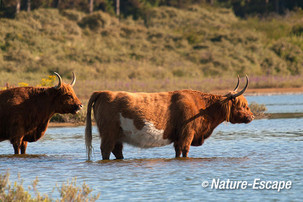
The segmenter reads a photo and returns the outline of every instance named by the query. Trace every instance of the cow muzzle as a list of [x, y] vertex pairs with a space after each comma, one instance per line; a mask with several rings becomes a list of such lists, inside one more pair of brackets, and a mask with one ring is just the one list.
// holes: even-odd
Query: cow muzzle
[[83, 105], [82, 104], [78, 104], [74, 106], [73, 114], [76, 114], [77, 113], [82, 109]]
[[245, 122], [246, 123], [250, 123], [253, 119], [254, 121], [255, 116], [254, 118], [254, 115], [250, 115], [252, 116], [246, 116], [245, 119], [244, 123]]

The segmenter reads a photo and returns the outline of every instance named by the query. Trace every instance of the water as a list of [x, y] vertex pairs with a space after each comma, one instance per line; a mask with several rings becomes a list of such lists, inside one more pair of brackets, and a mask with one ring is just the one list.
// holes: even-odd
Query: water
[[[173, 145], [149, 149], [141, 149], [125, 145], [124, 150], [125, 160], [116, 160], [102, 161], [99, 148], [100, 144], [96, 128], [93, 129], [93, 139], [94, 153], [92, 162], [86, 162], [84, 139], [84, 127], [66, 128], [49, 128], [43, 138], [37, 142], [29, 144], [26, 156], [12, 156], [13, 149], [8, 141], [0, 142], [0, 173], [4, 174], [8, 168], [10, 172], [10, 181], [16, 181], [19, 173], [24, 182], [24, 187], [28, 187], [37, 176], [39, 180], [38, 187], [39, 192], [50, 194], [55, 198], [59, 197], [58, 191], [52, 192], [55, 186], [77, 177], [77, 184], [80, 185], [84, 182], [94, 189], [94, 194], [101, 192], [99, 201], [123, 201], [127, 200], [136, 201], [148, 200], [155, 201], [233, 201], [237, 200], [248, 201], [270, 200], [275, 201], [303, 201], [303, 118], [292, 118], [288, 119], [268, 119], [256, 120], [249, 124], [221, 124], [201, 147], [191, 147], [188, 159], [175, 159]], [[211, 189], [212, 180], [242, 180], [253, 183], [256, 178], [266, 181], [292, 181], [292, 189], [276, 190], [255, 190], [251, 187], [235, 190], [225, 190]], [[265, 103], [270, 113], [275, 112], [302, 112], [303, 100], [302, 95], [287, 95], [285, 96], [251, 96], [246, 98], [251, 102]], [[203, 181], [207, 181], [211, 184], [206, 189], [201, 186]]]
[[302, 113], [303, 111], [303, 94], [291, 94], [287, 95], [282, 95], [262, 96], [246, 96], [247, 99], [249, 103], [253, 102], [253, 101], [259, 104], [265, 104], [269, 113]]

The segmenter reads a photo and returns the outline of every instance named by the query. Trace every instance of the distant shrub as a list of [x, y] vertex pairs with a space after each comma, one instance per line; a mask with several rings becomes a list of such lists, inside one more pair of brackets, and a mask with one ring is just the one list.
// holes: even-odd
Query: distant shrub
[[293, 34], [297, 36], [303, 36], [303, 25], [296, 25], [292, 27], [291, 34]]
[[281, 41], [277, 41], [272, 47], [272, 50], [281, 58], [285, 60], [288, 64], [287, 68], [292, 75], [296, 75], [301, 73], [303, 72], [302, 68], [303, 60], [302, 56], [303, 54], [303, 50], [301, 49], [297, 46], [293, 44], [286, 42], [284, 41], [286, 40], [279, 40]]
[[67, 121], [65, 118], [66, 117], [62, 114], [57, 114], [59, 113], [55, 114], [51, 117], [50, 123], [51, 122], [63, 123]]
[[267, 110], [266, 106], [263, 104], [259, 104], [255, 102], [253, 102], [249, 104], [249, 107], [250, 109], [253, 113], [256, 118], [260, 118], [265, 116], [265, 113]]
[[78, 11], [72, 10], [63, 10], [61, 13], [62, 15], [66, 17], [70, 20], [78, 22], [76, 21], [78, 21], [83, 17], [84, 13]]
[[174, 70], [173, 71], [173, 75], [177, 77], [184, 77], [186, 73], [185, 72], [184, 70], [180, 69], [176, 69]]
[[101, 11], [98, 11], [84, 17], [78, 22], [79, 26], [83, 28], [89, 28], [90, 30], [97, 31], [101, 28], [104, 28], [110, 25], [114, 24], [118, 24], [118, 20], [112, 17], [108, 14]]

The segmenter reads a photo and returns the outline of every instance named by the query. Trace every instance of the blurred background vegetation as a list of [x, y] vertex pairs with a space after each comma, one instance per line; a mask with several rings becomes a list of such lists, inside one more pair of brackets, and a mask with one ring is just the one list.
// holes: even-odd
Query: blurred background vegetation
[[155, 91], [188, 88], [206, 91], [217, 89], [232, 89], [236, 82], [236, 75], [250, 75], [250, 88], [281, 87], [299, 87], [303, 85], [303, 10], [303, 1], [286, 0], [159, 0], [46, 0], [0, 0], [0, 85], [4, 86], [7, 82], [16, 86], [21, 82], [38, 85], [41, 79], [58, 71], [67, 83], [72, 76], [71, 71], [76, 72], [77, 78], [76, 91], [80, 98], [86, 98], [95, 90]]

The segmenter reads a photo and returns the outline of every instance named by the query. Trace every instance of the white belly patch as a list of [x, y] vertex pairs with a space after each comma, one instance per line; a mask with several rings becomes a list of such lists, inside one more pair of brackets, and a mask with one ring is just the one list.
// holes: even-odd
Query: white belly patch
[[143, 148], [158, 147], [167, 145], [171, 143], [171, 141], [167, 139], [163, 139], [164, 130], [160, 130], [156, 128], [152, 122], [147, 122], [149, 121], [144, 120], [145, 124], [143, 128], [139, 130], [135, 127], [133, 119], [129, 119], [124, 117], [120, 114], [120, 120], [122, 131], [123, 129], [124, 136], [122, 140], [127, 143], [132, 145], [135, 146]]

